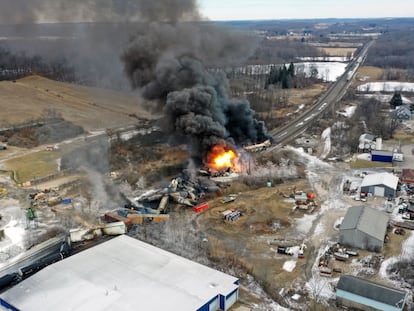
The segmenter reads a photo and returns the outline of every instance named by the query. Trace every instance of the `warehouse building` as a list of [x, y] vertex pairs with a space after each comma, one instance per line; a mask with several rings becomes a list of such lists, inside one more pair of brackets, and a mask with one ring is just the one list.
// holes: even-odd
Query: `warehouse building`
[[206, 311], [227, 310], [238, 300], [239, 288], [237, 278], [186, 259], [130, 237], [122, 235], [72, 256], [49, 266], [2, 294], [1, 298], [19, 310], [43, 310], [97, 310], [171, 310]]
[[370, 207], [358, 206], [360, 207], [353, 207], [349, 208], [339, 228], [339, 243], [348, 246], [377, 252], [381, 251], [386, 233], [388, 222], [388, 216], [383, 212]]
[[347, 308], [368, 311], [378, 310], [391, 311], [402, 311], [406, 302], [407, 292], [375, 283], [356, 277], [349, 275], [342, 275], [337, 285], [336, 292], [336, 300], [338, 305]]
[[360, 192], [370, 193], [375, 196], [386, 197], [395, 197], [398, 185], [399, 179], [398, 177], [390, 173], [382, 172], [384, 173], [370, 174], [365, 176], [361, 184], [360, 188], [361, 188]]

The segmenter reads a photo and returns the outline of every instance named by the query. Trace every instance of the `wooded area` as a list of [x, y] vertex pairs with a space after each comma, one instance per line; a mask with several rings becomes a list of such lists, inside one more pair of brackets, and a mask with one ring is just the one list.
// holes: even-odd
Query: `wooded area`
[[[384, 75], [384, 80], [397, 80], [414, 81], [414, 33], [411, 31], [399, 31], [397, 32], [389, 32], [384, 34], [378, 39], [370, 50], [366, 61], [366, 65], [374, 66], [386, 69]], [[400, 70], [406, 70], [404, 72]]]

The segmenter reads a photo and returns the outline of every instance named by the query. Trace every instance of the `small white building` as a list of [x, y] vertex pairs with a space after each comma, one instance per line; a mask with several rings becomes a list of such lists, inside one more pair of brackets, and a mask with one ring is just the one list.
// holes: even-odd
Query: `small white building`
[[375, 196], [386, 197], [393, 197], [395, 196], [399, 180], [398, 177], [390, 173], [382, 172], [384, 173], [370, 174], [365, 176], [361, 184], [360, 188], [361, 188], [360, 192], [370, 193]]
[[86, 250], [47, 267], [2, 294], [0, 298], [20, 310], [34, 311], [61, 310], [92, 310], [96, 311], [105, 310], [144, 310], [149, 311], [170, 310], [205, 311], [228, 310], [238, 299], [239, 290], [238, 279], [234, 277], [163, 250], [133, 238], [123, 235]]

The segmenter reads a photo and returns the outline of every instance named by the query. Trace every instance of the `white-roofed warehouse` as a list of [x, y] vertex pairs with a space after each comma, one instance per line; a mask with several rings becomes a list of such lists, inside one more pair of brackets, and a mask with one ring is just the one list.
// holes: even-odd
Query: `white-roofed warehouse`
[[370, 174], [365, 176], [360, 187], [362, 192], [370, 193], [375, 196], [388, 197], [395, 197], [396, 191], [398, 184], [399, 178], [391, 173], [382, 172], [384, 173]]
[[358, 206], [360, 207], [353, 207], [349, 208], [339, 228], [339, 243], [344, 245], [378, 252], [381, 251], [386, 233], [389, 218], [385, 213], [370, 207]]
[[147, 310], [186, 310], [190, 311], [199, 310], [227, 310], [238, 298], [238, 279], [229, 275], [194, 262], [127, 236], [123, 235], [93, 247], [49, 266], [2, 294], [1, 298], [20, 310], [73, 310]]

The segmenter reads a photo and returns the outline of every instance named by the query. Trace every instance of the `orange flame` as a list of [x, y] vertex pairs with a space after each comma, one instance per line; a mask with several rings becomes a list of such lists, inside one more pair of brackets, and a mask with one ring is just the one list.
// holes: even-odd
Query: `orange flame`
[[228, 151], [223, 153], [224, 154], [219, 155], [215, 158], [214, 159], [214, 163], [216, 167], [220, 168], [231, 167], [232, 165], [232, 160], [236, 157], [235, 153], [231, 150]]
[[219, 145], [215, 145], [208, 154], [207, 157], [207, 163], [210, 167], [215, 169], [218, 170], [226, 169], [230, 167], [233, 167], [233, 161], [237, 156], [236, 152], [230, 149], [226, 146]]

